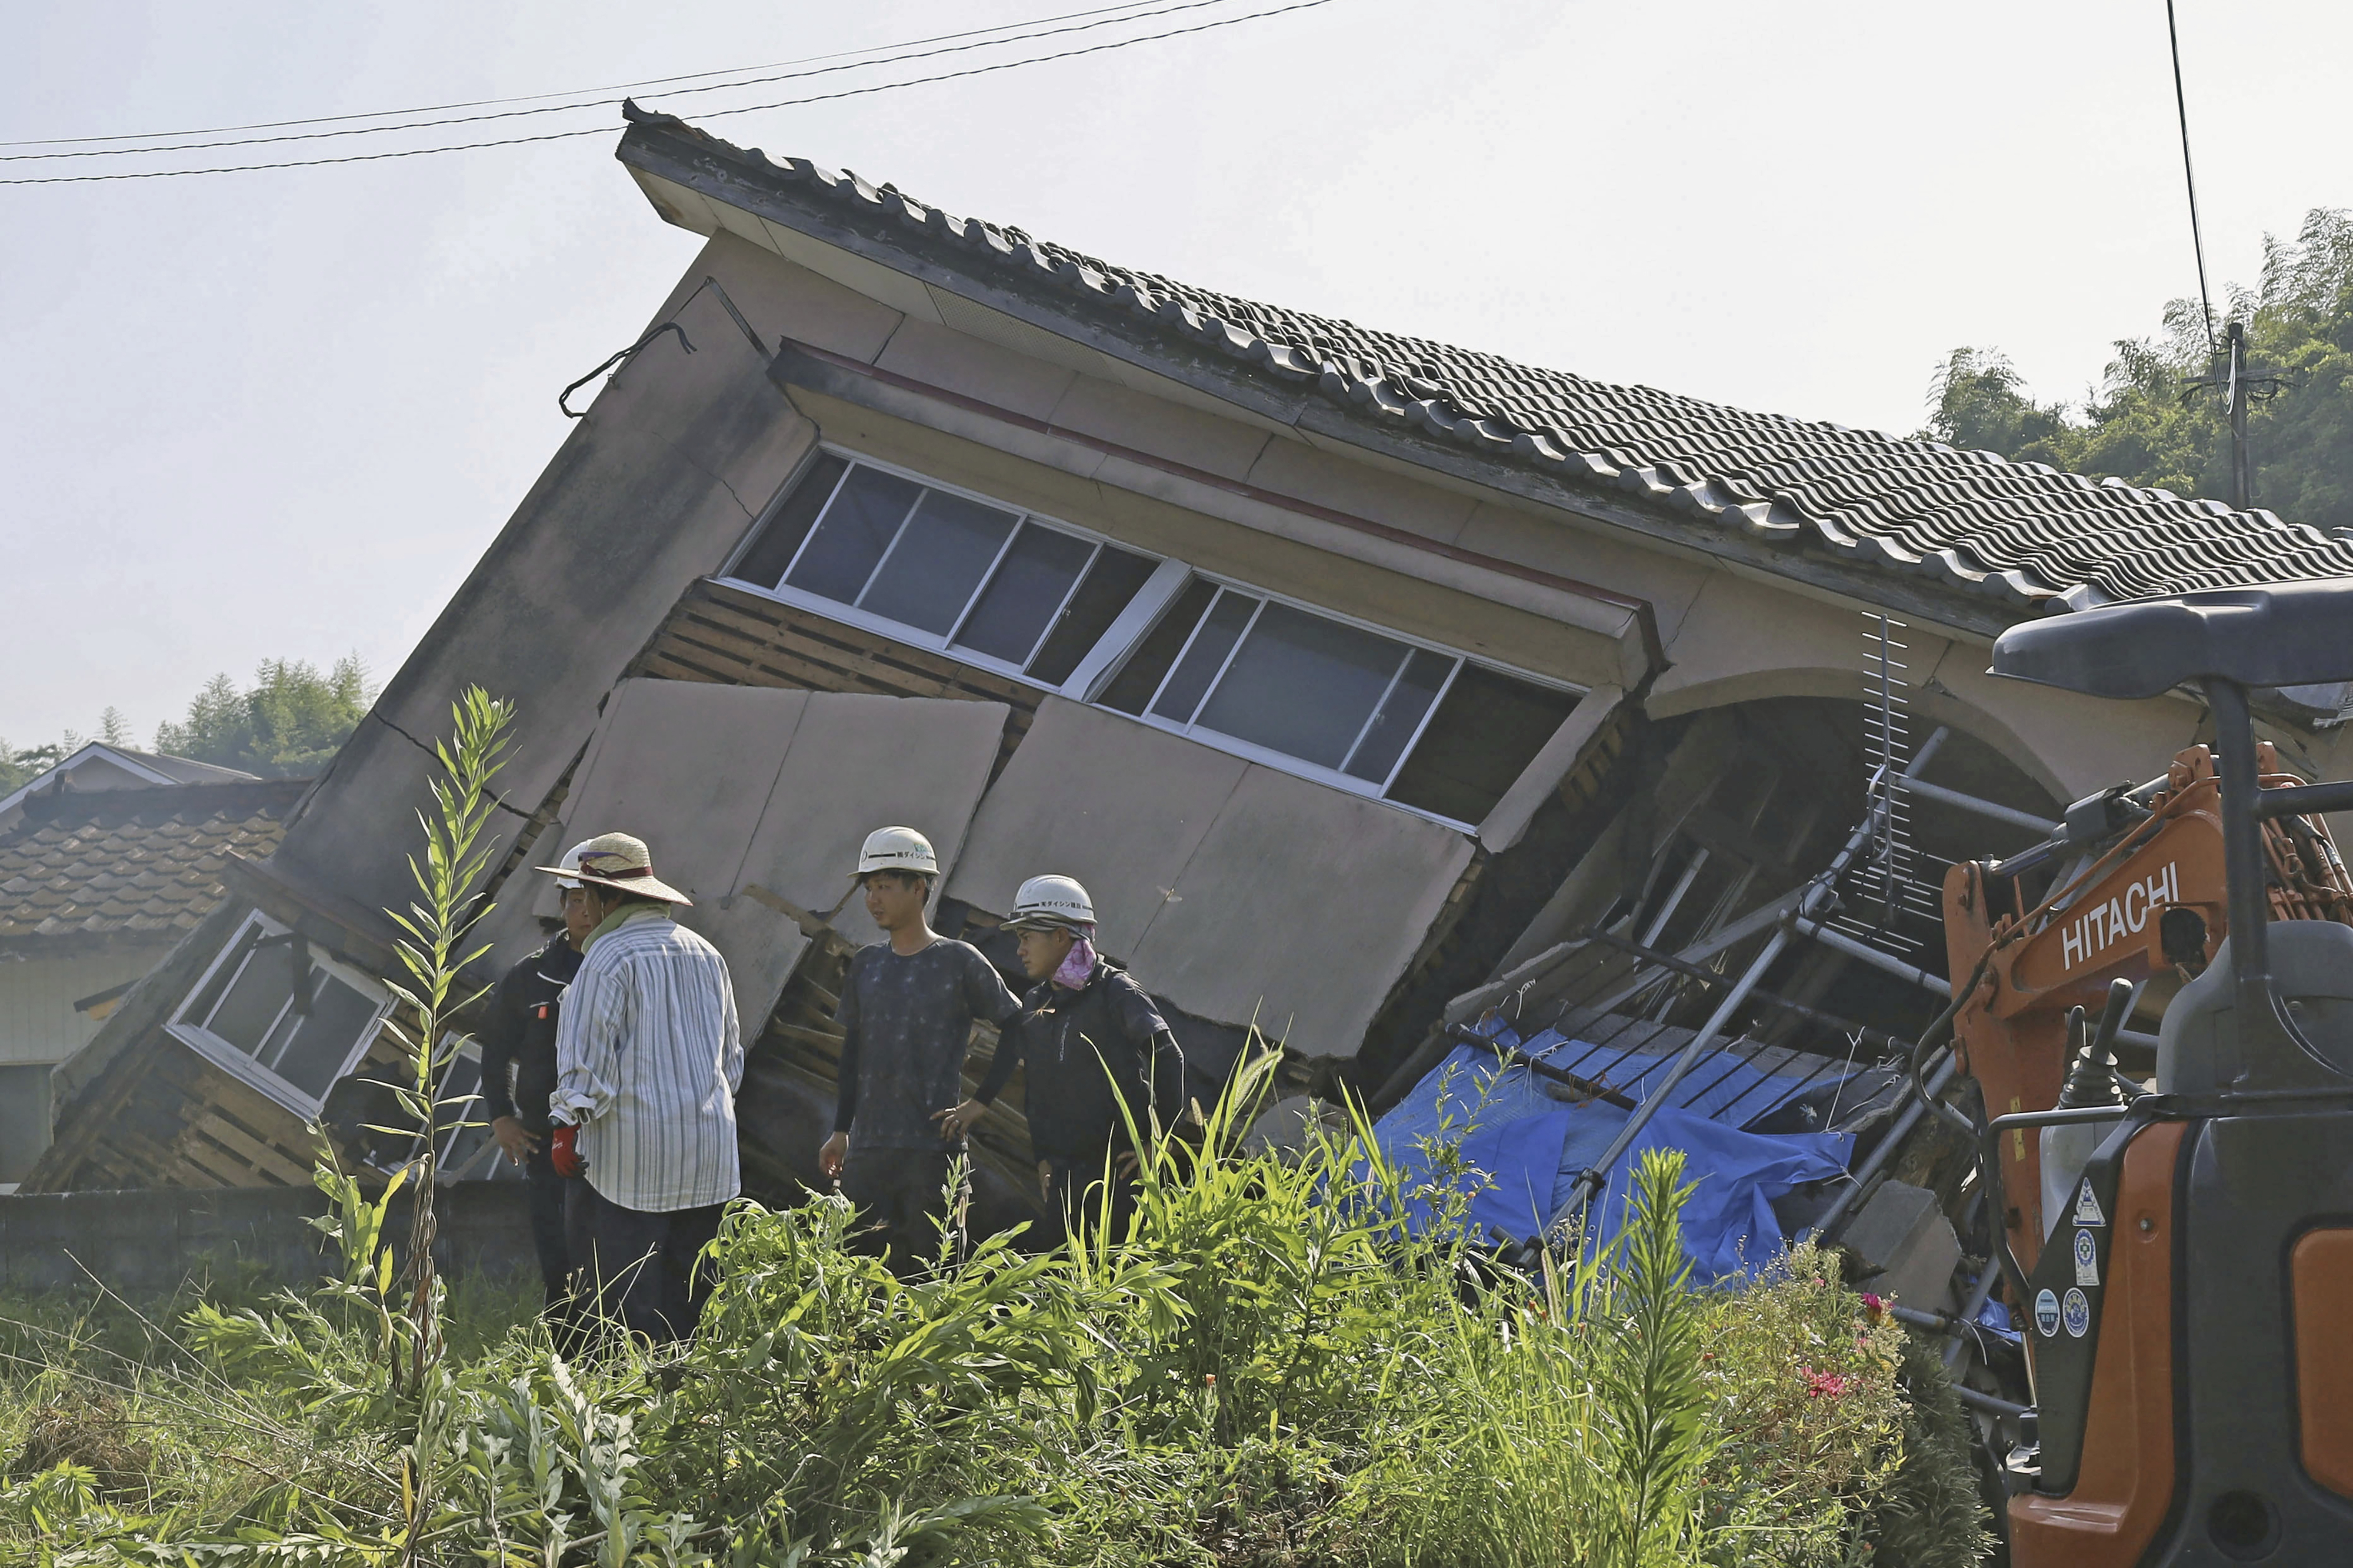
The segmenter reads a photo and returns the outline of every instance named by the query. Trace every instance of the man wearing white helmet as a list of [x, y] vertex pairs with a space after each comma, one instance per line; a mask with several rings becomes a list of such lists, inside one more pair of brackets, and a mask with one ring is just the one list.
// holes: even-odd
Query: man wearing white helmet
[[1171, 1130], [1183, 1110], [1183, 1058], [1173, 1035], [1148, 994], [1125, 971], [1097, 955], [1093, 947], [1094, 914], [1090, 895], [1074, 879], [1046, 874], [1022, 883], [1005, 928], [1018, 932], [1020, 962], [1034, 984], [1023, 998], [1022, 1026], [1007, 1032], [976, 1094], [944, 1120], [958, 1134], [982, 1116], [1018, 1065], [1026, 1065], [1026, 1113], [1050, 1222], [1066, 1230], [1090, 1228], [1102, 1215], [1107, 1189], [1111, 1234], [1123, 1234], [1135, 1193], [1136, 1134], [1147, 1140]]
[[836, 1016], [843, 1030], [836, 1128], [819, 1152], [820, 1167], [862, 1211], [899, 1270], [912, 1273], [937, 1255], [951, 1210], [946, 1192], [953, 1160], [965, 1150], [954, 1109], [961, 1098], [963, 1067], [975, 1020], [1003, 1026], [1019, 1006], [985, 956], [966, 943], [939, 937], [929, 926], [924, 910], [939, 868], [932, 844], [914, 829], [893, 826], [867, 837], [855, 872], [869, 914], [888, 940], [861, 949], [852, 961]]
[[[555, 878], [563, 922], [543, 947], [507, 970], [489, 997], [486, 1019], [478, 1035], [481, 1054], [481, 1103], [491, 1134], [511, 1163], [525, 1170], [533, 1235], [550, 1312], [557, 1311], [569, 1298], [571, 1265], [565, 1240], [565, 1179], [555, 1171], [548, 1153], [548, 1101], [556, 1081], [555, 1041], [562, 994], [580, 967], [582, 948], [595, 922], [576, 873]], [[567, 872], [577, 873], [581, 846], [575, 845], [558, 862]]]

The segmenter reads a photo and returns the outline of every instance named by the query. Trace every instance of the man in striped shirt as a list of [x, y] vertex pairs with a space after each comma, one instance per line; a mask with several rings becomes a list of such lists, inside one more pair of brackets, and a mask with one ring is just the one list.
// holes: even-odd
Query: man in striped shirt
[[723, 1205], [741, 1190], [733, 1101], [745, 1059], [725, 960], [710, 943], [670, 920], [671, 907], [691, 901], [655, 877], [644, 842], [615, 832], [581, 845], [575, 872], [598, 916], [559, 1013], [556, 1086], [550, 1099], [550, 1160], [575, 1183], [568, 1221], [572, 1256], [605, 1317], [659, 1343], [690, 1336], [711, 1289], [711, 1270], [702, 1255], [716, 1233]]

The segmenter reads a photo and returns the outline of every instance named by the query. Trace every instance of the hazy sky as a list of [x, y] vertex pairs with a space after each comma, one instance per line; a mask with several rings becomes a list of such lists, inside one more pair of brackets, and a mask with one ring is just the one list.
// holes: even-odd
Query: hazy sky
[[[1908, 432], [1937, 362], [1959, 343], [2003, 348], [2043, 396], [2076, 394], [2100, 375], [2112, 339], [2153, 331], [2165, 300], [2194, 290], [2161, 0], [1978, 0], [1974, 4], [1335, 0], [1323, 7], [1183, 39], [955, 83], [710, 121], [728, 139], [889, 179], [924, 199], [1200, 284], [1577, 371], [1778, 412]], [[0, 646], [0, 734], [27, 745], [121, 708], [142, 742], [216, 670], [245, 679], [259, 658], [361, 656], [380, 679], [393, 672], [566, 433], [554, 394], [638, 331], [700, 242], [656, 218], [600, 136], [447, 156], [206, 178], [0, 189], [0, 531], [10, 589]], [[413, 0], [399, 5], [0, 4], [0, 141], [162, 131], [565, 89], [817, 55], [1080, 8], [1087, 0], [835, 5]], [[2179, 0], [2189, 94], [2213, 279], [2253, 279], [2264, 231], [2290, 235], [2309, 206], [2353, 205], [2342, 110], [2353, 5]], [[759, 96], [667, 100], [682, 114]], [[0, 176], [79, 166], [0, 162]]]

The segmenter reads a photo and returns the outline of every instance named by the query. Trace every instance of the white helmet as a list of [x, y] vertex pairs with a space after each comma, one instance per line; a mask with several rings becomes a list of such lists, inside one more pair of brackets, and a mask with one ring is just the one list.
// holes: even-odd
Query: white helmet
[[556, 867], [555, 886], [561, 889], [577, 889], [582, 885], [577, 875], [581, 866], [583, 853], [594, 843], [594, 839], [583, 841], [567, 849], [560, 858]]
[[1005, 923], [1005, 930], [1060, 929], [1084, 932], [1092, 930], [1096, 918], [1088, 891], [1075, 879], [1051, 874], [1034, 877], [1021, 884], [1016, 894], [1013, 910]]
[[875, 871], [900, 870], [936, 878], [938, 874], [937, 858], [931, 843], [922, 833], [905, 826], [888, 826], [872, 832], [864, 841], [853, 878], [861, 878]]

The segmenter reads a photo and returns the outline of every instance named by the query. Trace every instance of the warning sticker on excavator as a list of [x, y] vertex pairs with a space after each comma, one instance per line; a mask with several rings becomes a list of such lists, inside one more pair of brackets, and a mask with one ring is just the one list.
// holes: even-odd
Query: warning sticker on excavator
[[2034, 1320], [2037, 1331], [2044, 1337], [2052, 1337], [2057, 1333], [2061, 1325], [2061, 1309], [2057, 1296], [2052, 1290], [2046, 1289], [2039, 1292], [2034, 1303]]
[[2105, 1226], [2104, 1212], [2094, 1194], [2090, 1181], [2087, 1176], [2081, 1181], [2073, 1209], [2073, 1223], [2081, 1226]]
[[2063, 1311], [2064, 1325], [2070, 1337], [2082, 1338], [2087, 1333], [2090, 1323], [2090, 1311], [2088, 1299], [2081, 1289], [2071, 1288], [2065, 1294]]
[[2091, 1230], [2079, 1228], [2075, 1231], [2073, 1247], [2075, 1283], [2079, 1286], [2095, 1286], [2099, 1284], [2095, 1239]]

